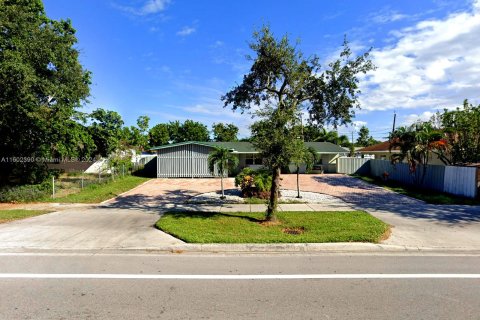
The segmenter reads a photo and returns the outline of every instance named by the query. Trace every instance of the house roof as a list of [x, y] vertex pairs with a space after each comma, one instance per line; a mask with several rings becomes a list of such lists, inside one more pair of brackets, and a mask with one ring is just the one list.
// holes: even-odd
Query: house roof
[[[151, 150], [157, 150], [180, 146], [184, 145], [193, 144], [201, 145], [211, 147], [220, 147], [232, 150], [233, 153], [260, 153], [255, 148], [250, 142], [209, 142], [189, 141], [184, 142], [176, 143], [164, 145], [151, 148]], [[347, 152], [341, 147], [332, 143], [326, 142], [305, 142], [307, 147], [311, 147], [317, 151], [317, 153], [334, 154], [343, 153]]]
[[[389, 152], [390, 148], [390, 142], [389, 141], [385, 141], [383, 142], [366, 147], [359, 150], [357, 151], [362, 152]], [[400, 148], [396, 147], [391, 150], [393, 151], [398, 151], [399, 149]]]

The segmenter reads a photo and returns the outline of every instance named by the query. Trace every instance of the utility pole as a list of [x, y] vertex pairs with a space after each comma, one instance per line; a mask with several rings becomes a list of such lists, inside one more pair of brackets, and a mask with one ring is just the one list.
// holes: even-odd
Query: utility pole
[[392, 135], [395, 130], [396, 118], [396, 113], [394, 109], [394, 116], [393, 120]]

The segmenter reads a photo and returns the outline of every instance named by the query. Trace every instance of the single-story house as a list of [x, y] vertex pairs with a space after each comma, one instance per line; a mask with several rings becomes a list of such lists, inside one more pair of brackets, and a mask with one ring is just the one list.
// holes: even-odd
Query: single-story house
[[[185, 142], [164, 145], [152, 148], [157, 154], [157, 177], [210, 177], [214, 176], [208, 171], [208, 157], [210, 152], [216, 147], [222, 147], [228, 149], [232, 154], [237, 155], [239, 159], [239, 163], [236, 169], [238, 171], [246, 167], [259, 168], [262, 164], [262, 160], [259, 153], [250, 142], [208, 142], [189, 141]], [[336, 172], [336, 161], [339, 156], [343, 156], [347, 154], [343, 148], [334, 144], [327, 142], [304, 142], [309, 147], [311, 147], [317, 151], [318, 157], [317, 164], [322, 166], [323, 172]]]
[[398, 148], [398, 147], [391, 150], [389, 150], [390, 146], [390, 142], [389, 141], [385, 141], [366, 147], [362, 148], [356, 151], [358, 153], [363, 157], [366, 155], [373, 155], [375, 160], [376, 159], [385, 160], [390, 160], [392, 153], [398, 153], [400, 152]]
[[[369, 156], [373, 156], [375, 160], [376, 159], [385, 160], [391, 160], [391, 155], [396, 153], [400, 153], [398, 146], [389, 151], [390, 145], [390, 141], [385, 141], [380, 143], [365, 147], [357, 151], [363, 157]], [[445, 165], [435, 154], [431, 153], [429, 161], [429, 164], [434, 165]]]

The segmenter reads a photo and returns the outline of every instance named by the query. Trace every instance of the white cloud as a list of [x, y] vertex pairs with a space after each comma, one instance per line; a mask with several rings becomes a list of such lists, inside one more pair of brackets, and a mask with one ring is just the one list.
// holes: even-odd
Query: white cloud
[[113, 5], [117, 8], [123, 11], [136, 15], [143, 16], [147, 15], [154, 14], [164, 11], [169, 3], [172, 1], [170, 0], [147, 0], [141, 7], [125, 6], [117, 5]]
[[421, 121], [426, 121], [430, 120], [434, 113], [429, 111], [426, 111], [420, 114], [409, 114], [403, 117], [402, 125], [410, 125], [416, 122]]
[[370, 21], [381, 24], [398, 21], [403, 20], [409, 18], [409, 16], [408, 15], [399, 13], [395, 11], [391, 11], [383, 10], [381, 11], [376, 13], [369, 16], [368, 19]]
[[196, 28], [194, 27], [185, 26], [180, 30], [176, 33], [176, 34], [180, 36], [188, 36], [196, 32]]
[[170, 0], [150, 0], [145, 3], [145, 5], [139, 10], [144, 14], [151, 14], [163, 11], [166, 7], [169, 4]]
[[372, 58], [378, 69], [365, 76], [361, 84], [362, 95], [361, 100], [362, 108], [370, 111], [407, 108], [425, 108], [434, 109], [459, 105], [466, 98], [473, 99], [478, 98], [478, 93], [480, 89], [480, 47], [477, 42], [480, 37], [480, 0], [476, 0], [471, 11], [452, 14], [442, 20], [429, 20], [420, 22], [413, 26], [394, 32], [396, 39], [393, 45], [372, 51]]

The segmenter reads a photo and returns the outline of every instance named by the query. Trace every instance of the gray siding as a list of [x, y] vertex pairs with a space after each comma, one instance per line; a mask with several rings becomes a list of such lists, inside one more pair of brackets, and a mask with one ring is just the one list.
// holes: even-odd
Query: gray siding
[[[381, 178], [384, 172], [388, 172], [389, 176], [388, 178], [408, 185], [413, 185], [414, 181], [412, 176], [409, 171], [409, 165], [406, 163], [399, 163], [392, 165], [390, 161], [384, 160], [370, 160], [371, 175]], [[428, 165], [425, 178], [422, 187], [443, 192], [444, 184], [445, 166], [432, 165]], [[416, 174], [420, 176], [422, 169], [420, 165], [416, 170]]]
[[157, 177], [211, 177], [215, 176], [210, 173], [208, 169], [208, 156], [212, 149], [211, 147], [204, 146], [193, 144], [190, 144], [157, 150]]
[[478, 190], [477, 171], [477, 167], [464, 167], [446, 166], [445, 172], [444, 183], [444, 191], [452, 194], [475, 198], [477, 195]]
[[370, 165], [369, 160], [371, 159], [359, 158], [345, 157], [341, 157], [337, 159], [338, 170], [337, 168], [338, 173], [351, 174], [370, 175]]

